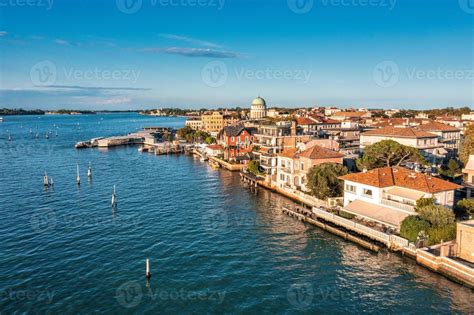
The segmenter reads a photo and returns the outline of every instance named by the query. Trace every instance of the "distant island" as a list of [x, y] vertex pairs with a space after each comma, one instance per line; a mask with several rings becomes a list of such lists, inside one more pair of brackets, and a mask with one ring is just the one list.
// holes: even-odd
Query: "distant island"
[[37, 109], [35, 110], [14, 109], [12, 109], [2, 108], [4, 109], [0, 109], [0, 116], [17, 115], [44, 115], [45, 113], [45, 111]]

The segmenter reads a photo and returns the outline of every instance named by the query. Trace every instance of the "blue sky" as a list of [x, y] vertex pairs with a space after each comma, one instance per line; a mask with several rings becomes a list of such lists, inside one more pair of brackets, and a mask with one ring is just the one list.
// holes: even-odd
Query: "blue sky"
[[187, 108], [248, 106], [253, 98], [260, 95], [266, 99], [269, 106], [286, 106], [290, 107], [324, 105], [388, 108], [392, 107], [421, 109], [448, 106], [473, 106], [474, 92], [473, 64], [474, 52], [474, 0], [112, 0], [0, 0], [0, 107], [108, 109], [175, 107]]

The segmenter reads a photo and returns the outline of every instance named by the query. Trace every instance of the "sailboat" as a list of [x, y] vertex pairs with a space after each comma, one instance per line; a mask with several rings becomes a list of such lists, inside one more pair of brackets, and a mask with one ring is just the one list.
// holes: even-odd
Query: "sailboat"
[[76, 179], [77, 185], [80, 185], [80, 179], [79, 170], [79, 166], [77, 163], [77, 175]]
[[111, 203], [112, 208], [115, 208], [117, 204], [116, 199], [116, 187], [114, 184], [113, 188], [113, 192], [112, 196]]
[[51, 176], [49, 183], [50, 186], [54, 186], [54, 182], [52, 177]]

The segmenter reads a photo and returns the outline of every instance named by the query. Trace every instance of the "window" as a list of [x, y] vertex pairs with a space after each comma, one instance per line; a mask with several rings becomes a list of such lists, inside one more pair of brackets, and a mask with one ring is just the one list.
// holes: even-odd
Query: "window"
[[372, 190], [368, 189], [364, 189], [363, 192], [363, 194], [367, 197], [373, 198], [372, 197]]
[[353, 192], [354, 194], [356, 191], [356, 186], [354, 185], [346, 184], [345, 190], [349, 192]]
[[303, 172], [304, 168], [304, 163], [301, 163], [301, 169]]
[[235, 140], [235, 138], [233, 137], [231, 137], [231, 141], [234, 142]]

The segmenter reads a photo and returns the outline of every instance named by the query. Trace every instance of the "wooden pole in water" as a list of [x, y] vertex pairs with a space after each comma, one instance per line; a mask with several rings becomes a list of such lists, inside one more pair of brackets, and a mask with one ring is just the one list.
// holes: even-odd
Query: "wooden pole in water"
[[149, 263], [149, 259], [147, 257], [146, 262], [146, 278], [149, 279], [151, 278], [150, 267]]
[[93, 178], [92, 177], [92, 173], [91, 162], [89, 162], [88, 172], [87, 174], [89, 179]]
[[49, 181], [48, 176], [46, 171], [43, 179], [43, 182], [44, 186], [49, 186]]
[[80, 179], [79, 170], [79, 166], [77, 163], [77, 175], [76, 179], [77, 185], [80, 185]]

